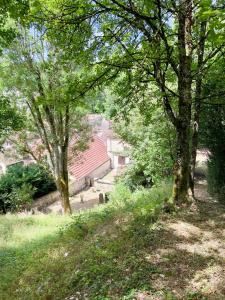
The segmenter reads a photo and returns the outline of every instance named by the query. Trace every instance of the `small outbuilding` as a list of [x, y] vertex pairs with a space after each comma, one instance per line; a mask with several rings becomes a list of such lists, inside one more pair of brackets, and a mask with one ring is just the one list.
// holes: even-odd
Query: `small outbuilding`
[[70, 186], [69, 185], [70, 194], [72, 195], [81, 190], [88, 185], [93, 185], [93, 180], [96, 178], [101, 178], [105, 176], [109, 172], [111, 168], [111, 160], [107, 152], [107, 148], [105, 144], [101, 138], [97, 136], [93, 136], [89, 144], [87, 149], [76, 156], [70, 160], [69, 164]]

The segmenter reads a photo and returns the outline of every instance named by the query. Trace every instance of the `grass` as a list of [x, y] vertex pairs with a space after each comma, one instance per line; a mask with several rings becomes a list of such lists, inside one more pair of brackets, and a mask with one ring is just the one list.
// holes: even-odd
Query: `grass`
[[4, 295], [4, 291], [10, 287], [14, 281], [18, 279], [29, 261], [32, 263], [32, 255], [40, 249], [44, 249], [47, 244], [54, 240], [56, 235], [59, 230], [59, 227], [69, 222], [69, 217], [52, 215], [39, 215], [35, 216], [21, 215], [7, 215], [5, 216], [0, 216], [0, 292], [0, 299], [10, 299], [10, 296]]
[[31, 243], [41, 239], [54, 233], [60, 228], [58, 227], [65, 224], [71, 219], [67, 216], [45, 215], [37, 215], [33, 216], [29, 215], [7, 215], [5, 216], [0, 216], [0, 247], [2, 248], [9, 247], [7, 248], [19, 247], [27, 243]]
[[170, 184], [163, 184], [159, 187], [155, 187], [150, 190], [141, 190], [131, 194], [123, 185], [118, 185], [109, 203], [92, 210], [68, 217], [50, 215], [32, 216], [1, 216], [0, 221], [0, 300], [23, 299], [91, 299], [95, 300], [118, 299], [133, 299], [135, 293], [139, 290], [152, 290], [150, 276], [161, 272], [158, 268], [152, 264], [147, 263], [145, 255], [154, 235], [157, 230], [157, 218], [161, 210], [164, 198], [169, 196]]

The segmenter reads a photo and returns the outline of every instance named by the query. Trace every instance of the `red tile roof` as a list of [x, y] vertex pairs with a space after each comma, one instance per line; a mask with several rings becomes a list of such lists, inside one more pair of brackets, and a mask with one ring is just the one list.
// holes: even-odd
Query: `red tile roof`
[[78, 180], [89, 175], [92, 172], [110, 159], [107, 153], [107, 149], [102, 139], [97, 136], [94, 136], [89, 144], [89, 145], [88, 149], [81, 153], [77, 156], [72, 159], [69, 163], [69, 173], [73, 176]]

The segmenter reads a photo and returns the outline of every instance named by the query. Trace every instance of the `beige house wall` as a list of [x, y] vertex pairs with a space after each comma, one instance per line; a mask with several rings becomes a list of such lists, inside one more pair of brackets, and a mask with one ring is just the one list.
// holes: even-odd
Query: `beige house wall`
[[90, 173], [88, 177], [93, 178], [101, 178], [105, 176], [109, 171], [111, 168], [111, 161], [109, 158], [109, 160], [100, 166], [92, 172]]
[[76, 181], [72, 179], [69, 185], [69, 190], [70, 196], [72, 196], [80, 191], [85, 188], [85, 187], [87, 183], [86, 179], [87, 178], [88, 179], [102, 178], [103, 177], [108, 173], [111, 168], [111, 161], [109, 160], [103, 164], [93, 171], [87, 175], [86, 178], [85, 178], [83, 178], [78, 181]]
[[85, 178], [83, 178], [78, 181], [73, 180], [75, 179], [71, 180], [71, 182], [69, 184], [69, 195], [72, 196], [74, 195], [85, 188], [86, 184], [86, 182]]

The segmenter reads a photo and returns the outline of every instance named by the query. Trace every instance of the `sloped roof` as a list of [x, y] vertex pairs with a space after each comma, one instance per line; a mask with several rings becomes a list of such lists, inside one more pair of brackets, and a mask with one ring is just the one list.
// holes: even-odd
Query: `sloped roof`
[[70, 160], [68, 169], [70, 174], [76, 178], [78, 180], [89, 175], [92, 172], [110, 159], [107, 153], [107, 149], [102, 139], [97, 136], [93, 136], [90, 142], [88, 149], [87, 149], [79, 154], [79, 155], [75, 157]]

